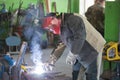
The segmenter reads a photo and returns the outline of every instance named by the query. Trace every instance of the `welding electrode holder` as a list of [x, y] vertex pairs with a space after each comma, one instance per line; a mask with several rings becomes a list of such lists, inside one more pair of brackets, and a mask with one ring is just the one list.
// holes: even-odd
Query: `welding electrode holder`
[[44, 68], [46, 71], [52, 71], [55, 66], [55, 63], [57, 60], [56, 56], [53, 54], [51, 56], [50, 54], [50, 59], [45, 63]]

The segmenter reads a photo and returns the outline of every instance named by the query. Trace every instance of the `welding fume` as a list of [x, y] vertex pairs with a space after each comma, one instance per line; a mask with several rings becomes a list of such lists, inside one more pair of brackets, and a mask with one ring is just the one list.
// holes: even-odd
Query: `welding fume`
[[[40, 73], [40, 72], [44, 72], [41, 68], [42, 68], [41, 66], [43, 65], [42, 60], [41, 60], [43, 52], [42, 53], [42, 48], [47, 46], [48, 43], [47, 38], [42, 39], [44, 38], [42, 37], [46, 37], [45, 34], [46, 34], [46, 30], [42, 28], [41, 29], [42, 22], [43, 16], [44, 18], [44, 13], [39, 6], [32, 3], [31, 3], [26, 11], [26, 15], [24, 16], [22, 22], [21, 20], [21, 25], [23, 28], [23, 34], [25, 39], [28, 43], [29, 49], [31, 53], [31, 58], [34, 64], [35, 64], [35, 68], [34, 66], [35, 70], [33, 71], [38, 71]], [[41, 70], [43, 71], [39, 71], [37, 70]]]

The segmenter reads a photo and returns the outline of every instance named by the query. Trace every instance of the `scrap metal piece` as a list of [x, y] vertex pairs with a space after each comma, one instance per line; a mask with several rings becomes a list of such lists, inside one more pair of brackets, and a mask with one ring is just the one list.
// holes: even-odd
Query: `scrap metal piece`
[[20, 50], [20, 55], [19, 55], [16, 63], [16, 67], [20, 67], [22, 64], [22, 62], [24, 58], [27, 46], [27, 42], [23, 42]]
[[20, 50], [20, 54], [19, 55], [16, 63], [15, 66], [14, 65], [11, 69], [11, 73], [10, 76], [11, 80], [21, 80], [21, 67], [25, 54], [27, 46], [27, 42], [23, 42]]

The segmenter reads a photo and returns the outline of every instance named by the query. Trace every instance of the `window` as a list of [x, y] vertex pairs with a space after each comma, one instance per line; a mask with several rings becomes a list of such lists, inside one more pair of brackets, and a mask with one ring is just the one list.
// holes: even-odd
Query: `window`
[[88, 7], [94, 4], [94, 0], [80, 0], [80, 3], [79, 8], [80, 6], [79, 10], [80, 8], [79, 13], [84, 16], [85, 12], [87, 11]]

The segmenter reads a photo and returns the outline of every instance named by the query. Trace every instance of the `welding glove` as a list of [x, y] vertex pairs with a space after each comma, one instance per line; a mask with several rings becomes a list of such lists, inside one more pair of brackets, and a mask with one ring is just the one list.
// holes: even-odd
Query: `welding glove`
[[49, 61], [46, 62], [44, 66], [44, 69], [47, 71], [52, 71], [55, 66], [55, 62], [57, 61], [57, 57], [54, 55], [50, 55], [50, 57]]
[[45, 63], [43, 68], [44, 68], [45, 71], [52, 71], [54, 67], [54, 65], [47, 63]]
[[71, 65], [75, 64], [76, 60], [78, 55], [73, 54], [71, 51], [70, 51], [68, 55], [67, 54], [66, 63]]

